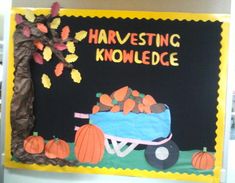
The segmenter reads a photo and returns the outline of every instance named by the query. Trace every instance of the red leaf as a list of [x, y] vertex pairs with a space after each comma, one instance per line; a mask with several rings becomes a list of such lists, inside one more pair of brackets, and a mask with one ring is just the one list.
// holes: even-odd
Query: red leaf
[[64, 66], [65, 65], [61, 62], [57, 64], [54, 71], [56, 76], [58, 77], [59, 76], [63, 73]]
[[42, 65], [43, 63], [43, 58], [41, 54], [37, 52], [35, 52], [34, 54], [33, 52], [33, 57], [35, 62]]
[[48, 32], [48, 30], [46, 26], [42, 23], [37, 23], [37, 27], [41, 32], [46, 33]]
[[70, 30], [69, 26], [64, 26], [66, 27], [63, 27], [61, 34], [61, 36], [62, 40], [66, 40], [68, 38], [70, 31]]
[[22, 30], [22, 33], [24, 36], [29, 38], [31, 34], [31, 31], [29, 27], [25, 25]]
[[15, 16], [15, 20], [17, 25], [22, 23], [23, 21], [23, 17], [21, 15], [17, 14]]
[[44, 46], [40, 40], [36, 40], [32, 43], [34, 43], [34, 46], [38, 49], [42, 51], [44, 47]]
[[58, 15], [60, 8], [60, 4], [58, 2], [54, 2], [51, 7], [51, 16], [54, 17]]
[[65, 44], [61, 43], [55, 43], [54, 45], [54, 49], [55, 48], [60, 51], [62, 51], [68, 48], [67, 47]]

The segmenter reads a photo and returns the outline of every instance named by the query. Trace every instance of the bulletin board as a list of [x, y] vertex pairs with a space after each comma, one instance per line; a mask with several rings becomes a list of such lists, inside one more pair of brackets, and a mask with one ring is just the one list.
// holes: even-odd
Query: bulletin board
[[30, 9], [18, 8], [12, 10], [8, 71], [6, 113], [5, 166], [11, 168], [21, 168], [35, 170], [63, 172], [105, 174], [211, 182], [219, 182], [222, 167], [226, 85], [227, 65], [228, 31], [228, 15], [118, 11], [100, 10], [82, 10], [60, 9], [59, 3], [54, 3], [50, 9]]

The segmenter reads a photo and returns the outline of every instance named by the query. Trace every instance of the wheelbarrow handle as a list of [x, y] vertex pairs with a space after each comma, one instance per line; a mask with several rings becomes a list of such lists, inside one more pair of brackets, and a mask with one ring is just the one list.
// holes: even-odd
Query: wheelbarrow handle
[[76, 112], [74, 114], [74, 118], [85, 119], [89, 119], [90, 118], [89, 114], [84, 113], [80, 113]]

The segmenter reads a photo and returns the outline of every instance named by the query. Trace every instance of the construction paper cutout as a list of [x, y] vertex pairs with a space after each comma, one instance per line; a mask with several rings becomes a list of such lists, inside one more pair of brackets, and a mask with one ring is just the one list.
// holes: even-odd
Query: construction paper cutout
[[89, 119], [89, 114], [79, 113], [74, 113], [74, 117], [76, 118], [83, 119]]
[[[179, 149], [177, 145], [171, 140], [166, 143], [158, 146], [147, 146], [145, 150], [145, 158], [148, 163], [152, 166], [158, 169], [165, 170], [163, 169], [167, 169], [174, 165], [177, 161], [179, 157]], [[157, 141], [161, 139], [158, 139], [154, 141]]]
[[61, 38], [62, 40], [66, 40], [69, 36], [70, 30], [69, 26], [66, 26], [62, 28], [61, 34]]
[[43, 152], [45, 144], [44, 145], [44, 141], [43, 137], [40, 136], [39, 137], [37, 132], [34, 132], [32, 136], [28, 136], [24, 141], [24, 149], [27, 153], [34, 154], [38, 154]]
[[[76, 54], [70, 54], [66, 55], [65, 59], [68, 63], [72, 63], [77, 61], [78, 57]], [[67, 47], [67, 46], [66, 45], [66, 47]]]
[[61, 62], [57, 64], [54, 71], [56, 76], [58, 77], [58, 76], [62, 75], [64, 67], [64, 64]]
[[118, 105], [114, 105], [111, 109], [110, 111], [113, 112], [119, 112], [120, 110], [120, 106]]
[[72, 78], [74, 82], [79, 84], [80, 83], [82, 79], [81, 75], [79, 71], [75, 69], [72, 69], [71, 74], [71, 78]]
[[49, 140], [46, 145], [45, 148], [45, 155], [49, 158], [53, 159], [55, 158], [64, 159], [68, 157], [70, 153], [70, 149], [69, 144], [65, 141], [60, 139], [54, 138], [56, 139]]
[[106, 94], [102, 94], [99, 99], [100, 103], [106, 106], [112, 107], [113, 105], [112, 100], [110, 96]]
[[58, 2], [54, 2], [51, 7], [51, 17], [53, 17], [58, 16], [58, 15], [60, 8], [60, 4]]
[[25, 11], [25, 18], [30, 22], [34, 22], [35, 18], [36, 18], [34, 14], [31, 10], [27, 9]]
[[96, 164], [102, 160], [104, 152], [104, 135], [101, 129], [95, 126], [96, 125], [86, 124], [88, 125], [84, 125], [76, 132], [75, 139], [75, 155], [79, 162], [86, 163]]
[[33, 52], [33, 57], [35, 62], [42, 65], [43, 63], [43, 58], [40, 53], [36, 52], [34, 54]]
[[55, 43], [54, 45], [54, 49], [55, 48], [60, 51], [66, 50], [67, 48], [67, 46], [65, 44], [61, 43]]
[[82, 30], [82, 31], [77, 32], [75, 35], [75, 39], [79, 41], [81, 41], [86, 38], [87, 34], [87, 31]]
[[46, 46], [43, 51], [43, 57], [46, 61], [50, 61], [52, 57], [52, 51], [50, 47], [48, 46]]
[[61, 19], [59, 18], [55, 18], [55, 20], [54, 18], [50, 24], [50, 28], [53, 29], [57, 29], [61, 22]]
[[35, 40], [33, 43], [35, 47], [41, 51], [43, 50], [44, 46], [40, 40]]
[[74, 53], [75, 51], [75, 47], [74, 42], [70, 41], [68, 41], [66, 45], [67, 48], [70, 53]]
[[123, 107], [123, 113], [126, 114], [127, 114], [133, 110], [135, 105], [135, 101], [129, 98], [130, 99], [125, 100]]
[[23, 21], [23, 17], [21, 15], [17, 14], [15, 16], [15, 21], [17, 25], [22, 23]]
[[133, 89], [132, 94], [134, 97], [139, 97], [139, 93], [140, 95], [139, 91], [135, 90], [134, 91]]
[[37, 28], [43, 33], [47, 33], [48, 31], [47, 27], [42, 23], [37, 23]]
[[126, 87], [123, 87], [115, 91], [113, 94], [114, 99], [115, 99], [120, 102], [124, 100], [127, 94], [128, 90], [128, 86], [124, 86]]
[[30, 28], [26, 25], [25, 24], [22, 30], [22, 33], [25, 37], [29, 38], [31, 34], [31, 32]]
[[207, 148], [205, 147], [204, 146], [203, 151], [197, 152], [193, 154], [192, 159], [192, 166], [197, 169], [202, 170], [209, 170], [213, 168], [214, 167], [214, 163], [215, 159], [213, 155], [211, 153], [207, 152]]
[[94, 105], [92, 109], [92, 114], [94, 114], [100, 111], [100, 107], [98, 105]]
[[154, 98], [150, 95], [145, 95], [143, 99], [143, 104], [149, 106], [153, 105], [157, 103]]
[[44, 87], [48, 89], [50, 89], [51, 85], [51, 82], [49, 77], [45, 74], [43, 74], [41, 78], [41, 81]]

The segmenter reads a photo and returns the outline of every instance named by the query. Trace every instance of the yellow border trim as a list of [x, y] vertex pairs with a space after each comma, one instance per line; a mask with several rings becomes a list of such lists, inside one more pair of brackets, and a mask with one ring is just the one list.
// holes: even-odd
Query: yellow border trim
[[[180, 180], [220, 183], [220, 172], [222, 168], [223, 150], [223, 143], [225, 119], [226, 97], [227, 75], [228, 45], [229, 15], [213, 14], [191, 14], [189, 13], [149, 12], [121, 11], [101, 10], [88, 10], [62, 9], [60, 12], [60, 16], [74, 16], [91, 17], [122, 18], [155, 19], [169, 20], [204, 21], [218, 21], [223, 22], [221, 37], [222, 35], [220, 54], [221, 52], [220, 62], [221, 60], [219, 77], [220, 77], [218, 84], [219, 85], [217, 102], [218, 102], [217, 109], [218, 111], [216, 116], [217, 118], [216, 143], [215, 150], [216, 148], [215, 158], [216, 158], [214, 171], [214, 175], [202, 175], [179, 173], [161, 172], [133, 169], [122, 169], [90, 167], [72, 167], [66, 166], [62, 168], [60, 166], [29, 164], [31, 165], [11, 161], [11, 136], [10, 113], [10, 103], [13, 95], [14, 63], [14, 59], [13, 34], [15, 30], [15, 24], [14, 17], [16, 13], [24, 14], [25, 9], [16, 8], [12, 10], [10, 33], [9, 54], [9, 60], [7, 74], [8, 82], [7, 80], [6, 114], [6, 126], [5, 149], [5, 157], [4, 166], [10, 168], [21, 168], [25, 169], [46, 171], [61, 172], [85, 173], [106, 174], [119, 175], [136, 176], [154, 178], [163, 178], [175, 180]], [[43, 14], [50, 14], [50, 9], [32, 9], [36, 15]]]

